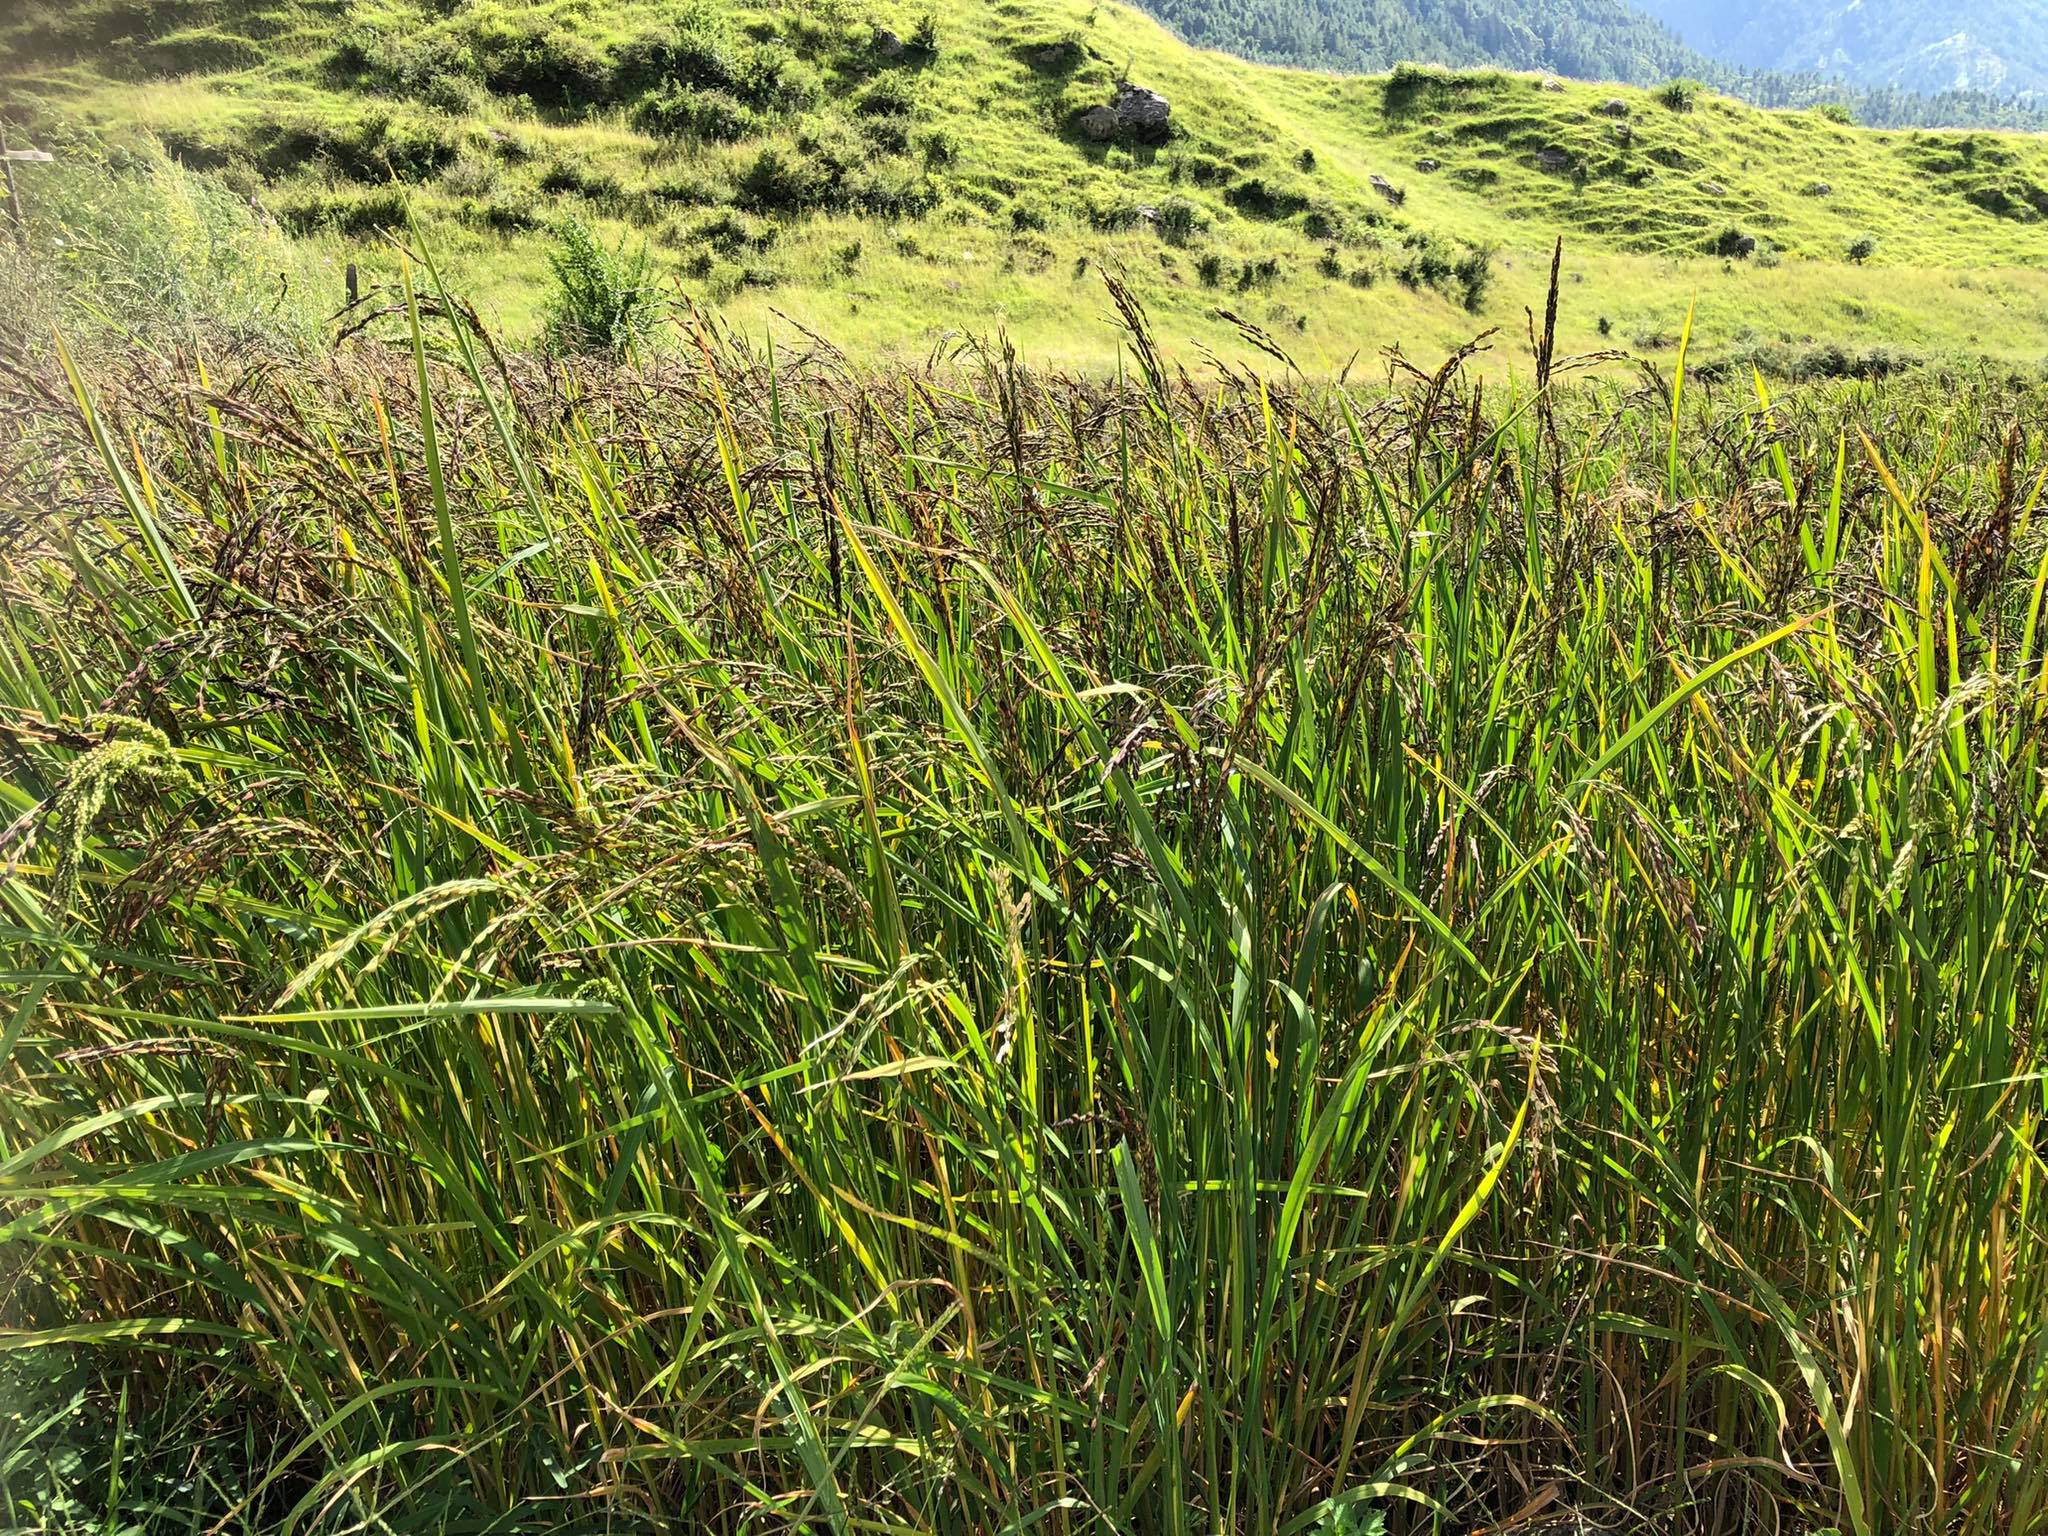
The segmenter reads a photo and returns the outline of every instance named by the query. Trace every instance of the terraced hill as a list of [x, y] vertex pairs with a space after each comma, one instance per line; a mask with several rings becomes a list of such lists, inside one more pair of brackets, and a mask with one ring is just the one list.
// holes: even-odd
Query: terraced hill
[[[2048, 142], [2016, 135], [1860, 131], [1817, 113], [1771, 114], [1700, 91], [1597, 87], [1487, 71], [1348, 77], [1268, 68], [1189, 48], [1137, 10], [1072, 0], [1010, 0], [864, 13], [834, 2], [683, 7], [660, 0], [542, 0], [419, 7], [406, 0], [36, 0], [3, 25], [0, 103], [73, 159], [143, 130], [283, 223], [315, 265], [307, 281], [340, 302], [344, 263], [387, 276], [395, 260], [385, 239], [411, 198], [462, 285], [515, 334], [536, 325], [554, 223], [573, 213], [610, 240], [646, 243], [663, 281], [746, 327], [793, 321], [853, 347], [927, 348], [954, 330], [1007, 331], [1043, 357], [1086, 364], [1108, 355], [1112, 333], [1073, 318], [1096, 309], [1100, 269], [1125, 271], [1173, 344], [1234, 349], [1248, 320], [1311, 371], [1394, 342], [1426, 358], [1493, 324], [1519, 332], [1560, 234], [1567, 244], [1566, 344], [1653, 351], [1674, 341], [1696, 296], [1702, 351], [1829, 358], [1872, 347], [1972, 351], [2028, 363], [2048, 355]], [[1169, 131], [1090, 134], [1088, 119], [1126, 77], [1171, 103]], [[31, 203], [56, 218], [72, 171], [24, 179]]]

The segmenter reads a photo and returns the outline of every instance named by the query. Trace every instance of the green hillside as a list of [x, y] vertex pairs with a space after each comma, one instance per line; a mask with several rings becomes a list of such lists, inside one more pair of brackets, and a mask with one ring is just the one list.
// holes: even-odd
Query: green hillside
[[[955, 330], [1006, 331], [1046, 361], [1090, 365], [1110, 355], [1112, 331], [1074, 318], [1099, 310], [1099, 272], [1125, 271], [1172, 345], [1242, 351], [1237, 318], [1264, 329], [1306, 369], [1330, 369], [1391, 343], [1430, 357], [1495, 324], [1519, 337], [1524, 308], [1539, 303], [1554, 238], [1568, 242], [1562, 343], [1574, 349], [1671, 346], [1696, 296], [1703, 356], [1753, 353], [1786, 366], [1881, 347], [2036, 362], [2047, 355], [2048, 141], [1982, 133], [1866, 132], [1811, 114], [1771, 114], [1724, 99], [1488, 73], [1346, 77], [1273, 69], [1190, 48], [1139, 11], [1072, 0], [1021, 0], [862, 12], [834, 2], [691, 7], [651, 0], [414, 6], [403, 0], [218, 0], [214, 3], [41, 0], [3, 24], [0, 101], [67, 162], [21, 179], [42, 238], [60, 238], [99, 148], [145, 130], [294, 236], [316, 307], [339, 308], [346, 263], [386, 281], [408, 198], [461, 287], [516, 338], [540, 326], [556, 225], [574, 214], [609, 242], [644, 243], [663, 284], [749, 330], [794, 323], [857, 349], [925, 350]], [[1170, 132], [1092, 140], [1080, 122], [1126, 77], [1171, 101]]]

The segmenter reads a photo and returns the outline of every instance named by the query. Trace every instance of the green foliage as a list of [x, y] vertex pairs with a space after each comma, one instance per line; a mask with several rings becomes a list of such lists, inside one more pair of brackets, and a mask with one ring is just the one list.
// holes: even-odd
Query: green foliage
[[149, 142], [114, 148], [90, 136], [42, 135], [59, 160], [17, 177], [27, 225], [27, 252], [0, 235], [0, 281], [10, 298], [0, 309], [0, 339], [35, 351], [47, 346], [52, 325], [107, 338], [123, 334], [175, 345], [197, 327], [282, 340], [303, 332], [299, 291], [307, 284], [306, 260], [271, 223], [219, 179], [186, 170]]
[[693, 140], [716, 144], [731, 144], [756, 135], [762, 126], [752, 110], [723, 91], [692, 88], [671, 81], [636, 105], [632, 118], [635, 128], [654, 137]]
[[1877, 242], [1874, 236], [1863, 234], [1852, 239], [1847, 246], [1845, 253], [1848, 260], [1859, 265], [1866, 263], [1876, 254]]
[[1693, 111], [1707, 88], [1698, 80], [1689, 78], [1677, 78], [1666, 82], [1652, 93], [1654, 99], [1671, 111], [1684, 113]]
[[567, 352], [625, 356], [651, 333], [659, 312], [651, 262], [646, 248], [606, 247], [578, 220], [571, 218], [563, 222], [548, 260], [556, 283], [548, 314], [548, 336], [555, 346]]
[[[262, 351], [133, 353], [69, 377], [10, 356], [0, 687], [15, 982], [0, 1108], [9, 1227], [0, 1496], [18, 1529], [434, 1532], [1096, 1529], [1337, 1533], [1516, 1528], [1539, 1490], [1558, 1529], [2014, 1533], [2048, 1496], [2040, 1082], [2048, 1063], [2048, 892], [2039, 878], [2043, 384], [1931, 374], [1769, 396], [1749, 378], [1487, 389], [1459, 372], [1358, 397], [1270, 375], [1179, 377], [1122, 291], [1126, 378], [1066, 380], [997, 350], [891, 372], [699, 334], [685, 368], [494, 359], [427, 274], [397, 336], [301, 367]], [[1294, 341], [1299, 307], [1234, 303]], [[768, 275], [752, 260], [714, 265], [718, 287]]]

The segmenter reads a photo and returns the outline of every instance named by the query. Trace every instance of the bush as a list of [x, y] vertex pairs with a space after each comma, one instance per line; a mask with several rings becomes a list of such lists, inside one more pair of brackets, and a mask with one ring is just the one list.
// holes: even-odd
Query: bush
[[653, 137], [719, 144], [735, 143], [758, 134], [761, 126], [753, 110], [723, 91], [690, 87], [672, 81], [640, 102], [632, 114], [633, 125]]
[[547, 334], [553, 346], [572, 352], [624, 356], [651, 332], [656, 316], [651, 260], [644, 246], [632, 252], [603, 246], [580, 221], [571, 217], [562, 227], [556, 248], [548, 255], [556, 286], [547, 310]]
[[827, 205], [843, 179], [814, 157], [794, 155], [783, 149], [771, 146], [762, 150], [740, 178], [734, 192], [740, 206], [758, 212], [796, 212]]
[[529, 97], [534, 103], [555, 107], [583, 107], [607, 98], [612, 70], [603, 53], [583, 36], [539, 17], [492, 10], [475, 15], [469, 23], [467, 43], [476, 59], [484, 82], [496, 95]]
[[909, 50], [920, 57], [928, 60], [936, 56], [939, 47], [937, 18], [933, 12], [927, 10], [919, 16], [913, 27], [908, 44]]
[[1048, 228], [1048, 218], [1044, 210], [1034, 203], [1020, 201], [1013, 204], [1009, 210], [1011, 229], [1017, 233], [1042, 232]]
[[915, 97], [911, 87], [899, 77], [891, 75], [876, 81], [855, 101], [854, 110], [856, 114], [871, 117], [908, 117], [915, 110]]
[[1196, 262], [1196, 269], [1199, 280], [1206, 287], [1215, 287], [1220, 284], [1224, 269], [1224, 259], [1216, 252], [1209, 252], [1202, 255]]
[[1169, 244], [1184, 245], [1202, 228], [1199, 211], [1193, 202], [1181, 195], [1167, 198], [1159, 207], [1156, 227], [1161, 235]]
[[1452, 273], [1458, 285], [1460, 299], [1467, 311], [1475, 314], [1481, 312], [1493, 278], [1492, 262], [1493, 252], [1492, 247], [1483, 245], [1471, 248], [1456, 260]]
[[1857, 122], [1854, 112], [1846, 105], [1840, 102], [1830, 101], [1818, 104], [1814, 109], [1816, 115], [1829, 122], [1844, 126], [1855, 126]]
[[1653, 93], [1654, 99], [1662, 105], [1675, 112], [1691, 112], [1707, 88], [1698, 80], [1687, 78], [1679, 78], [1668, 82]]
[[1850, 262], [1860, 265], [1868, 262], [1876, 253], [1877, 243], [1874, 237], [1867, 234], [1856, 236], [1848, 243], [1845, 254]]
[[1346, 233], [1346, 222], [1341, 212], [1329, 204], [1319, 203], [1310, 208], [1304, 219], [1304, 230], [1310, 239], [1321, 242], [1331, 242], [1344, 240]]
[[681, 23], [642, 32], [623, 44], [615, 54], [612, 72], [613, 89], [622, 96], [638, 94], [665, 83], [706, 90], [734, 90], [741, 82], [743, 62], [739, 45], [716, 19], [697, 15]]
[[1270, 182], [1263, 177], [1250, 177], [1230, 187], [1225, 193], [1225, 201], [1248, 217], [1270, 220], [1290, 217], [1307, 210], [1310, 200], [1297, 189]]

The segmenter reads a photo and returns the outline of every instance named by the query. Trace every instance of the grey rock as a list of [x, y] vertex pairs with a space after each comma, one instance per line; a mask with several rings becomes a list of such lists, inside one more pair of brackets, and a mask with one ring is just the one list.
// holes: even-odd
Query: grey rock
[[1702, 181], [1699, 185], [1699, 190], [1710, 197], [1723, 198], [1728, 197], [1728, 192], [1724, 185], [1712, 181]]
[[1158, 92], [1125, 81], [1119, 83], [1111, 105], [1121, 125], [1128, 131], [1144, 134], [1163, 132], [1170, 118], [1171, 107], [1167, 98]]
[[1547, 147], [1537, 152], [1536, 159], [1538, 166], [1547, 172], [1560, 173], [1569, 169], [1573, 162], [1573, 157], [1566, 151], [1553, 147]]
[[906, 45], [898, 35], [889, 29], [883, 28], [876, 31], [873, 41], [874, 51], [882, 57], [892, 59], [901, 57], [906, 50]]
[[1122, 123], [1115, 110], [1108, 106], [1097, 106], [1082, 114], [1078, 120], [1078, 125], [1086, 137], [1095, 142], [1106, 142], [1115, 138], [1121, 130]]
[[1416, 167], [1419, 172], [1426, 174], [1434, 173], [1441, 168], [1441, 162], [1433, 158], [1425, 157], [1416, 161]]
[[1619, 98], [1611, 98], [1602, 104], [1598, 110], [1602, 114], [1610, 117], [1623, 118], [1631, 115], [1631, 109], [1629, 104], [1626, 100]]

